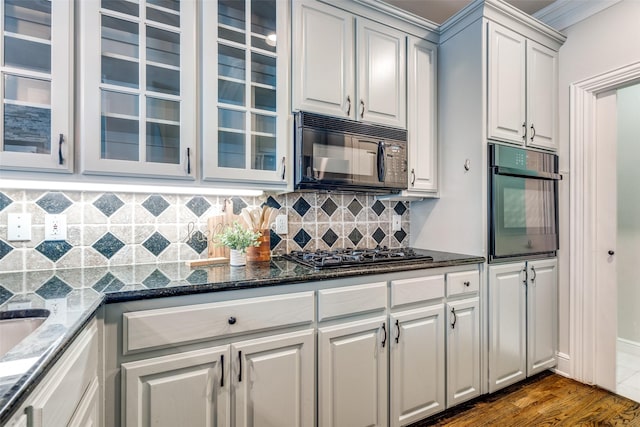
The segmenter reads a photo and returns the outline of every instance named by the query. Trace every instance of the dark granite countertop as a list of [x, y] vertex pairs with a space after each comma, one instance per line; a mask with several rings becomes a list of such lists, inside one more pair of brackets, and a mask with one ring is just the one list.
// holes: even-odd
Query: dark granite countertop
[[25, 399], [95, 313], [102, 304], [143, 299], [291, 284], [357, 276], [482, 263], [486, 260], [482, 257], [434, 251], [421, 251], [433, 257], [433, 261], [416, 261], [398, 264], [385, 264], [335, 269], [316, 270], [279, 257], [264, 263], [250, 264], [242, 268], [234, 268], [227, 265], [216, 265], [192, 268], [180, 263], [139, 265], [0, 274], [0, 285], [8, 289], [24, 289], [7, 302], [0, 306], [0, 310], [52, 308], [52, 304], [57, 304], [57, 310], [37, 330], [6, 354], [0, 357], [0, 425], [6, 422], [11, 414]]

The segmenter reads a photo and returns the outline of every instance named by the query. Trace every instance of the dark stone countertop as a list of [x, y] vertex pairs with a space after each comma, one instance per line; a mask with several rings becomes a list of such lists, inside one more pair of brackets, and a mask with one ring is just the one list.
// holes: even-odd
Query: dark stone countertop
[[367, 265], [362, 267], [316, 270], [279, 257], [273, 258], [270, 262], [250, 264], [243, 268], [231, 267], [226, 264], [190, 268], [182, 263], [154, 264], [45, 271], [0, 274], [0, 285], [10, 289], [16, 288], [16, 283], [30, 284], [27, 288], [34, 290], [18, 294], [0, 307], [0, 311], [10, 310], [17, 304], [33, 309], [51, 308], [50, 303], [54, 300], [59, 304], [57, 314], [51, 315], [38, 329], [0, 358], [0, 425], [4, 424], [44, 376], [71, 343], [75, 337], [92, 318], [101, 304], [136, 300], [300, 283], [358, 276], [483, 263], [483, 257], [424, 250], [422, 252], [433, 257], [433, 261], [417, 261], [395, 264]]

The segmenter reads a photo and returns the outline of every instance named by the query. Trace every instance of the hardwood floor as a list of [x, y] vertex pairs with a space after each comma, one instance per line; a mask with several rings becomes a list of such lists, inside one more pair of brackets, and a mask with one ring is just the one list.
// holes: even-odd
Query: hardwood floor
[[482, 426], [602, 426], [640, 426], [640, 404], [596, 387], [589, 386], [549, 372], [545, 372], [537, 376], [488, 396], [482, 397], [453, 409], [453, 413], [447, 412], [411, 425], [412, 427], [437, 426], [475, 427]]

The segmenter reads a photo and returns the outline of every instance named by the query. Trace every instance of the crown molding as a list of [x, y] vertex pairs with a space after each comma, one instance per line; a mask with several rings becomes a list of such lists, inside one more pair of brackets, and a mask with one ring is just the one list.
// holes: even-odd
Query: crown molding
[[555, 2], [533, 14], [533, 16], [548, 25], [560, 31], [562, 31], [571, 26], [581, 21], [590, 17], [603, 10], [612, 6], [622, 0], [556, 0]]

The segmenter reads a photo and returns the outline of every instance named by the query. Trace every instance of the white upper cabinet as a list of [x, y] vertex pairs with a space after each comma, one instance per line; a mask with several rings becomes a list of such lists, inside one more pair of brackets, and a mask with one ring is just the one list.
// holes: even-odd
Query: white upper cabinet
[[437, 84], [436, 80], [437, 66], [437, 45], [414, 37], [408, 37], [408, 89], [407, 93], [408, 113], [408, 150], [409, 192], [436, 193], [438, 189], [438, 161], [437, 138]]
[[119, 175], [157, 176], [194, 179], [196, 166], [196, 72], [195, 63], [196, 47], [195, 2], [141, 0], [137, 2], [86, 0], [78, 3], [80, 8], [80, 103], [80, 139], [82, 143], [82, 172]]
[[526, 43], [524, 37], [512, 31], [493, 23], [489, 23], [488, 92], [488, 123], [489, 138], [513, 142], [523, 144], [526, 137], [526, 99], [525, 95], [526, 85]]
[[354, 119], [356, 114], [355, 83], [355, 63], [353, 38], [354, 30], [354, 16], [342, 10], [318, 2], [294, 1], [292, 5], [293, 9], [293, 35], [292, 40], [294, 56], [292, 63], [293, 73], [292, 85], [294, 109]]
[[211, 0], [202, 3], [202, 130], [203, 150], [202, 162], [204, 179], [265, 182], [285, 185], [287, 176], [287, 153], [289, 136], [288, 77], [289, 40], [288, 33], [288, 2], [274, 0]]
[[389, 27], [315, 1], [302, 0], [293, 2], [293, 83], [293, 109], [325, 114], [402, 128], [406, 128], [406, 34]]
[[71, 172], [73, 168], [72, 127], [73, 101], [73, 1], [50, 1], [28, 2], [17, 0], [0, 0], [0, 80], [0, 168], [5, 169], [57, 172]]
[[358, 120], [378, 123], [401, 128], [406, 128], [406, 36], [402, 33], [380, 24], [365, 19], [357, 18], [357, 39], [358, 61], [357, 65], [358, 85], [358, 104], [357, 108]]
[[545, 149], [557, 150], [558, 144], [558, 53], [535, 42], [527, 40], [527, 110], [528, 126], [527, 145], [534, 147]]
[[557, 52], [493, 22], [489, 22], [488, 71], [488, 138], [528, 146], [553, 150], [557, 149], [558, 115], [558, 56]]

